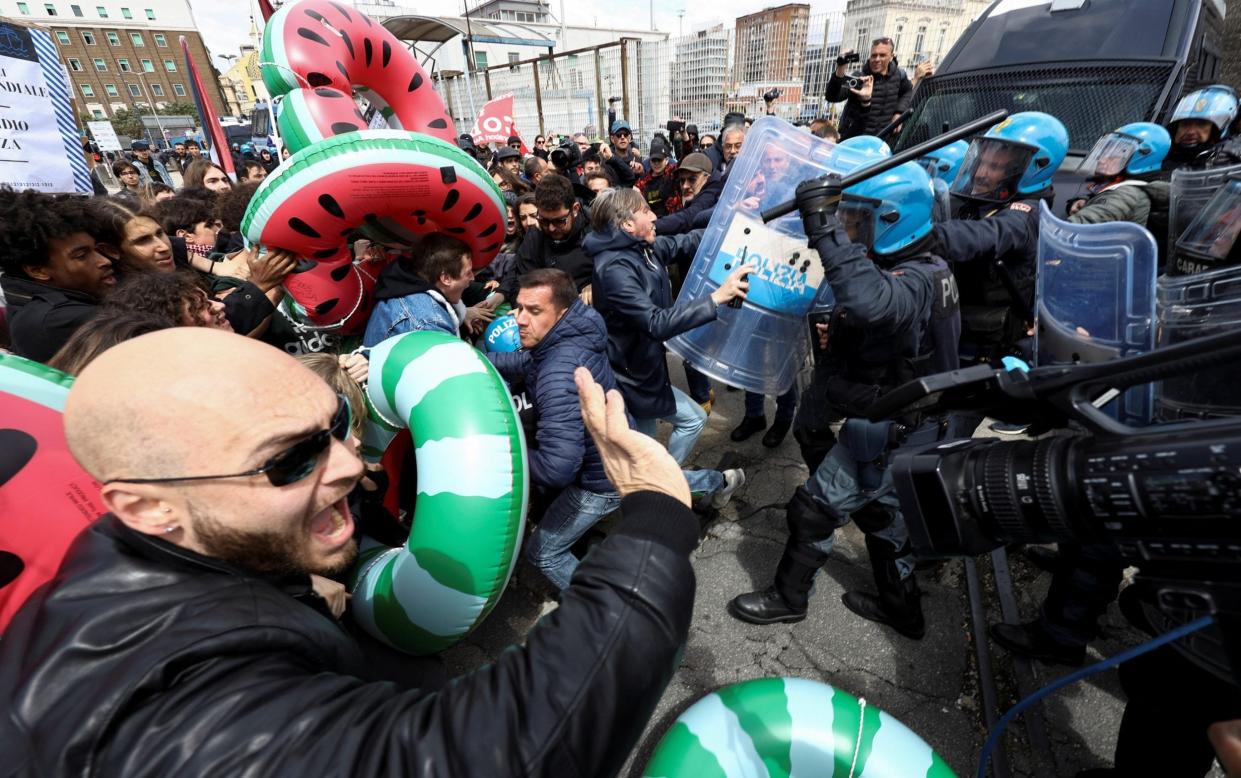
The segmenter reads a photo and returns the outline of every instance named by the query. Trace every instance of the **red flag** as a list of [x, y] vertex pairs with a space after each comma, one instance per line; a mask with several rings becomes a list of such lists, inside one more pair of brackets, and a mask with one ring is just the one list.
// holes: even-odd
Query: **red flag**
[[275, 9], [270, 1], [271, 0], [258, 0], [258, 5], [264, 19], [267, 20], [275, 13]]
[[[506, 145], [510, 136], [521, 136], [515, 127], [513, 117], [513, 98], [511, 94], [490, 101], [484, 105], [476, 121], [471, 133], [476, 144], [493, 142]], [[520, 150], [523, 155], [529, 154], [529, 149], [522, 139]]]
[[213, 107], [203, 87], [197, 68], [191, 55], [187, 40], [183, 35], [179, 37], [180, 42], [184, 55], [194, 101], [198, 110], [200, 123], [209, 140], [211, 157], [224, 171], [235, 179], [236, 175], [226, 136]]

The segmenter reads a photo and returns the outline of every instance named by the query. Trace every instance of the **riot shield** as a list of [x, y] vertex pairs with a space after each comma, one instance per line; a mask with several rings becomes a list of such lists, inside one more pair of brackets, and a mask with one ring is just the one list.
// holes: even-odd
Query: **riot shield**
[[816, 251], [809, 247], [798, 215], [792, 214], [765, 224], [760, 211], [791, 198], [798, 182], [830, 173], [845, 174], [872, 158], [842, 151], [835, 144], [800, 131], [776, 117], [762, 117], [754, 123], [732, 168], [678, 299], [698, 300], [718, 288], [733, 268], [748, 261], [758, 265], [751, 277], [747, 300], [738, 308], [721, 306], [717, 320], [668, 340], [666, 347], [702, 373], [729, 385], [764, 394], [781, 394], [791, 387], [808, 353], [806, 314], [827, 309], [834, 303]]
[[[1241, 266], [1232, 266], [1211, 272], [1192, 275], [1160, 277], [1157, 289], [1157, 346], [1166, 346], [1241, 327]], [[1241, 415], [1241, 365], [1229, 363], [1160, 382], [1156, 390], [1156, 416], [1161, 422], [1196, 418]]]
[[[1080, 225], [1058, 219], [1043, 201], [1040, 212], [1040, 232], [1037, 261], [1036, 358], [1037, 365], [1099, 362], [1149, 351], [1154, 347], [1155, 281], [1158, 270], [1158, 248], [1154, 237], [1144, 228], [1129, 222]], [[1103, 407], [1117, 419], [1129, 424], [1144, 425], [1151, 421], [1154, 388], [1150, 386], [1133, 387]]]
[[[1212, 197], [1217, 189], [1232, 175], [1241, 173], [1241, 164], [1200, 170], [1180, 169], [1173, 171], [1171, 178], [1171, 189], [1168, 226], [1168, 241], [1165, 254], [1169, 259], [1169, 264], [1174, 263], [1175, 243], [1182, 233], [1195, 218]], [[1178, 272], [1175, 267], [1170, 266], [1166, 271], [1173, 274]]]

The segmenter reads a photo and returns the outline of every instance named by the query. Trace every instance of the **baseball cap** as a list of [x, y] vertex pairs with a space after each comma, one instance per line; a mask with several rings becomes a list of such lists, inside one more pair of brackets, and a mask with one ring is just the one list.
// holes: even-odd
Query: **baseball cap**
[[669, 155], [669, 149], [667, 144], [658, 137], [652, 140], [648, 156], [653, 159], [666, 159]]
[[144, 140], [135, 140], [131, 142], [131, 150], [149, 150], [150, 146], [149, 142]]
[[695, 152], [688, 155], [679, 164], [677, 170], [678, 172], [690, 171], [698, 173], [704, 173], [709, 175], [713, 169], [713, 165], [709, 157], [700, 152]]
[[519, 157], [521, 156], [520, 152], [506, 145], [498, 148], [496, 155], [496, 160], [499, 161], [510, 158]]
[[516, 135], [512, 135], [508, 137], [507, 142], [509, 144], [517, 143], [520, 144], [522, 139]]
[[611, 126], [610, 134], [615, 135], [623, 130], [632, 133], [631, 127], [627, 121], [623, 119], [616, 119]]

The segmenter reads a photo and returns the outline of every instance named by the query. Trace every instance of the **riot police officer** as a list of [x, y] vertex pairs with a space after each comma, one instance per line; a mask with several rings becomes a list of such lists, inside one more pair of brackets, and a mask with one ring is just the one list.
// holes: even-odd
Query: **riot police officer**
[[1022, 353], [1019, 344], [1031, 324], [1039, 219], [1038, 200], [1052, 197], [1052, 178], [1068, 151], [1068, 133], [1057, 118], [1041, 112], [1022, 112], [1009, 117], [972, 142], [950, 191], [953, 197], [953, 219], [934, 226], [932, 250], [952, 263], [961, 295], [962, 337], [961, 349], [963, 360], [996, 362], [1007, 354]]
[[1177, 104], [1168, 125], [1173, 144], [1162, 166], [1164, 171], [1186, 168], [1199, 169], [1226, 166], [1241, 163], [1241, 139], [1228, 137], [1230, 125], [1238, 114], [1238, 99], [1232, 88], [1224, 85], [1212, 85], [1185, 95]]
[[965, 140], [959, 140], [922, 157], [918, 160], [931, 178], [936, 196], [936, 204], [933, 216], [936, 223], [947, 221], [951, 216], [951, 202], [950, 187], [958, 174], [970, 145]]
[[942, 419], [911, 416], [875, 424], [864, 418], [865, 411], [876, 397], [912, 378], [955, 368], [958, 362], [959, 314], [955, 283], [946, 262], [930, 252], [933, 199], [929, 176], [912, 161], [841, 191], [834, 177], [803, 182], [797, 189], [796, 198], [809, 242], [817, 250], [836, 300], [826, 357], [832, 362], [823, 400], [847, 415], [837, 443], [805, 484], [798, 488], [786, 508], [790, 535], [771, 587], [735, 597], [727, 608], [735, 618], [757, 624], [801, 621], [805, 616], [813, 578], [831, 551], [835, 529], [854, 519], [867, 534], [866, 543], [879, 593], [847, 592], [844, 605], [865, 618], [890, 624], [902, 634], [915, 639], [923, 637], [924, 625], [908, 537], [885, 463], [893, 446], [934, 441], [947, 429]]

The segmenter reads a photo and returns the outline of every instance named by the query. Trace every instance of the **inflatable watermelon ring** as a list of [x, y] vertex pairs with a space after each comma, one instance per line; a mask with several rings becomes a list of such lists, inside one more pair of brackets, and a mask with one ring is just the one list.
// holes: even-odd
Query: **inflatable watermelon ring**
[[347, 236], [360, 227], [381, 242], [412, 244], [424, 233], [443, 232], [459, 237], [470, 246], [476, 268], [490, 263], [501, 247], [506, 228], [505, 205], [499, 189], [478, 163], [450, 142], [397, 130], [371, 130], [340, 135], [318, 142], [292, 156], [261, 184], [246, 210], [240, 228], [250, 242], [285, 249], [311, 259], [338, 264], [351, 261], [346, 244]]
[[282, 6], [266, 23], [261, 60], [262, 80], [272, 96], [285, 95], [278, 120], [282, 140], [295, 152], [325, 138], [366, 129], [367, 125], [352, 97], [355, 84], [364, 87], [359, 90], [386, 118], [390, 127], [431, 135], [450, 142], [455, 138], [453, 121], [416, 57], [388, 30], [354, 8], [328, 0], [303, 0]]
[[525, 522], [528, 476], [522, 427], [505, 384], [483, 354], [462, 340], [439, 332], [410, 332], [383, 341], [371, 351], [367, 393], [378, 417], [407, 425], [412, 433], [418, 473], [416, 506], [407, 545], [395, 549], [364, 541], [350, 584], [354, 619], [373, 635], [396, 649], [420, 655], [441, 651], [461, 639], [488, 614], [504, 590], [518, 555]]
[[282, 302], [280, 309], [291, 321], [308, 330], [335, 331], [350, 334], [364, 328], [372, 306], [369, 292], [373, 292], [374, 282], [363, 276], [353, 263], [332, 266], [318, 265], [307, 271], [289, 275], [283, 283], [289, 295]]
[[732, 778], [736, 776], [810, 778], [836, 775], [863, 778], [955, 778], [949, 766], [923, 740], [896, 719], [845, 692], [816, 681], [794, 678], [765, 678], [738, 683], [716, 691], [691, 706], [675, 722], [661, 740], [643, 774], [645, 778]]
[[0, 580], [0, 633], [33, 591], [54, 576], [72, 540], [95, 519], [107, 512], [99, 497], [100, 484], [80, 467], [67, 448], [61, 414], [73, 377], [21, 357], [0, 353], [0, 517], [0, 557], [4, 557], [5, 580]]

